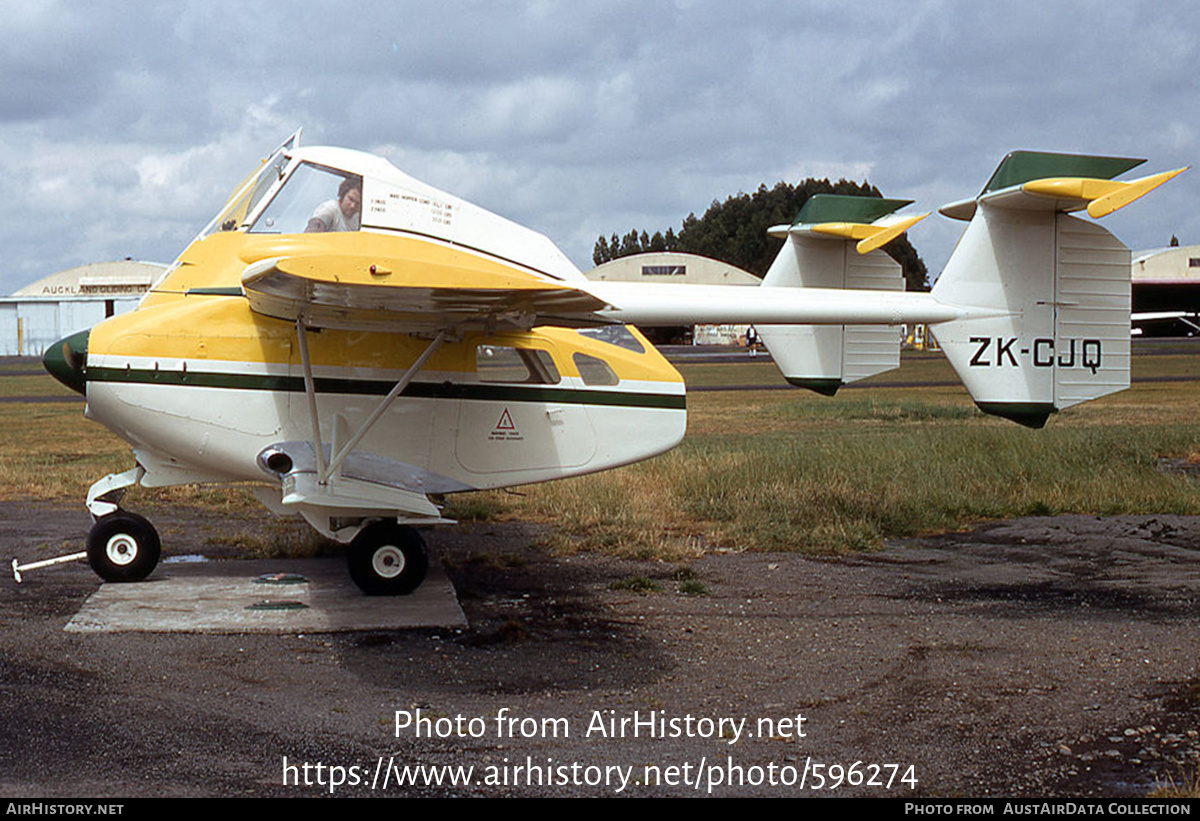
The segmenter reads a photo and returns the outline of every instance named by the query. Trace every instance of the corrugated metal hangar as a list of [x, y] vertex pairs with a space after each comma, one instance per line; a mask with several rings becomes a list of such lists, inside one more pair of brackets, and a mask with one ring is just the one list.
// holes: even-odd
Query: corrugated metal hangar
[[1200, 245], [1172, 247], [1134, 254], [1132, 265], [1132, 298], [1134, 335], [1161, 336], [1194, 335], [1200, 331]]
[[[721, 261], [693, 254], [670, 252], [652, 252], [623, 257], [603, 264], [585, 273], [588, 279], [597, 281], [683, 283], [694, 284], [760, 286], [762, 279], [744, 270]], [[699, 325], [692, 328], [641, 329], [654, 343], [743, 344], [746, 325]]]
[[0, 356], [41, 356], [48, 347], [62, 337], [87, 328], [107, 317], [133, 309], [144, 294], [166, 268], [159, 264], [126, 260], [91, 264], [62, 271], [32, 283], [8, 297], [0, 297]]

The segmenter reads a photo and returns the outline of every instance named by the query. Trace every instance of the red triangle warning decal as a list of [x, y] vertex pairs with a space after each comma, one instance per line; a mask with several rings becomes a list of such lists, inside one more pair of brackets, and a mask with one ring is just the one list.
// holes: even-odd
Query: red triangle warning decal
[[509, 410], [505, 408], [495, 428], [497, 430], [516, 430], [515, 426], [510, 415]]

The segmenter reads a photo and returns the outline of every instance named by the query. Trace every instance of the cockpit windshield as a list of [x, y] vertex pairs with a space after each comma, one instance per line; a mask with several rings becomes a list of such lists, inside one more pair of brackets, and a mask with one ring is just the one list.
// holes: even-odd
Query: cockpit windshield
[[248, 230], [255, 233], [293, 233], [359, 230], [362, 200], [362, 177], [303, 162], [296, 168]]
[[244, 225], [248, 215], [252, 214], [262, 198], [278, 180], [282, 178], [289, 159], [287, 155], [298, 137], [298, 132], [275, 151], [254, 174], [247, 178], [235, 192], [222, 211], [205, 227], [200, 236], [203, 237], [216, 231], [230, 231], [238, 229]]

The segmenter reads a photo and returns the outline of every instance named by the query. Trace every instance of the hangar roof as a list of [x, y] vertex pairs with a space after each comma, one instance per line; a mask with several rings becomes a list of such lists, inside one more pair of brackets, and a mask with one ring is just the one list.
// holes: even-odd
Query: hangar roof
[[1135, 284], [1141, 282], [1200, 284], [1200, 245], [1164, 248], [1134, 253], [1132, 264], [1132, 279]]
[[710, 258], [692, 254], [672, 252], [652, 252], [623, 257], [603, 264], [584, 273], [589, 280], [622, 282], [645, 281], [697, 284], [743, 285], [761, 285], [760, 278], [738, 267]]
[[144, 293], [167, 266], [156, 263], [126, 260], [93, 263], [65, 270], [43, 278], [16, 291], [14, 296], [27, 297], [95, 296], [134, 295]]

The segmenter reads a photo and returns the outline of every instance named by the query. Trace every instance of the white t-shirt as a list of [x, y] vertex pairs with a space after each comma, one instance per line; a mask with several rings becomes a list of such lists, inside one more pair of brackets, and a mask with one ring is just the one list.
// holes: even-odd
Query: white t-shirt
[[333, 199], [322, 203], [314, 212], [311, 218], [320, 220], [326, 227], [326, 231], [358, 231], [360, 227], [360, 214], [356, 212], [351, 219], [347, 220], [341, 210], [339, 200]]

